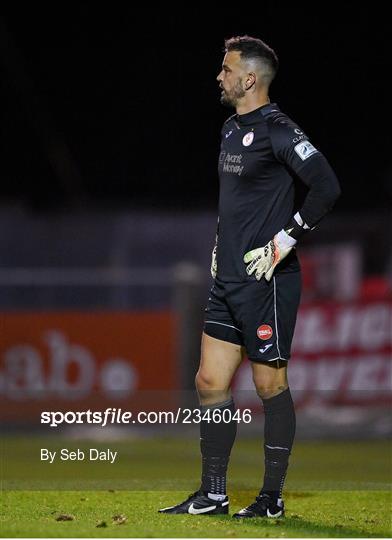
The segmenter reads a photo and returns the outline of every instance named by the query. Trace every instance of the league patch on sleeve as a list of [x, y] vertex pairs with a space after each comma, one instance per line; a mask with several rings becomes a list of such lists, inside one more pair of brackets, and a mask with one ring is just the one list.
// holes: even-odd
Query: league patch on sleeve
[[314, 154], [318, 152], [318, 150], [308, 141], [301, 141], [301, 142], [297, 144], [294, 148], [295, 151], [301, 159], [303, 161], [305, 160]]

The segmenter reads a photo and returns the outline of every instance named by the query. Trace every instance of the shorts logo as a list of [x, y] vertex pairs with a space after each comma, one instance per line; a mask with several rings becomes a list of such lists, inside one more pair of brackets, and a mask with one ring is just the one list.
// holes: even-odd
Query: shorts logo
[[249, 132], [243, 137], [242, 142], [242, 144], [245, 146], [250, 146], [252, 143], [254, 138], [254, 134], [253, 132]]
[[271, 326], [264, 324], [260, 326], [259, 326], [257, 330], [257, 336], [262, 340], [267, 340], [271, 338], [273, 334], [273, 330], [272, 330]]

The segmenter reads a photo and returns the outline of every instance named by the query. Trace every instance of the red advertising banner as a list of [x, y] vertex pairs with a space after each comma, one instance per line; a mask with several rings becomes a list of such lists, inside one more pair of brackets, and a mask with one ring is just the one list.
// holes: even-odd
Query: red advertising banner
[[[169, 410], [177, 406], [180, 384], [175, 347], [176, 343], [174, 314], [167, 312], [129, 313], [125, 312], [35, 312], [29, 313], [0, 313], [0, 419], [7, 423], [37, 420], [42, 410], [83, 410], [87, 408], [120, 407], [124, 409]], [[315, 404], [354, 406], [383, 406], [391, 403], [392, 375], [392, 302], [380, 302], [307, 304], [300, 308], [289, 367], [289, 382], [298, 408]], [[238, 395], [237, 405], [242, 407], [260, 404], [252, 384], [250, 363], [245, 361], [240, 368], [235, 379], [234, 389]]]
[[[356, 406], [377, 406], [391, 403], [392, 380], [392, 304], [389, 300], [380, 302], [344, 303], [327, 303], [303, 305], [299, 311], [289, 367], [289, 381], [291, 389], [295, 394], [297, 408], [311, 403]], [[236, 390], [248, 390], [252, 388], [250, 364], [243, 363], [236, 376]], [[251, 394], [246, 391], [247, 400]], [[259, 401], [256, 395], [254, 400]]]
[[[148, 397], [149, 409], [160, 404], [154, 403], [160, 392], [168, 396], [171, 390], [178, 389], [176, 358], [174, 352], [175, 339], [174, 332], [174, 316], [169, 312], [126, 313], [112, 312], [33, 312], [29, 313], [0, 313], [0, 400], [1, 420], [7, 422], [35, 417], [38, 410], [58, 410], [65, 407], [79, 408], [105, 405], [115, 407], [136, 405], [133, 400], [137, 395], [140, 406], [140, 391]], [[174, 404], [166, 403], [167, 408]]]

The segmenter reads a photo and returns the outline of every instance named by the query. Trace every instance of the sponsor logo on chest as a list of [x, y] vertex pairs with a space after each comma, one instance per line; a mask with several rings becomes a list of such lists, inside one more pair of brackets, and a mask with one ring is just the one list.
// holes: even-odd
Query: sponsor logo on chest
[[226, 156], [222, 156], [222, 161], [220, 158], [220, 162], [223, 163], [223, 172], [235, 174], [239, 176], [242, 174], [244, 167], [242, 163], [243, 158], [242, 154], [232, 154], [228, 153], [224, 155]]

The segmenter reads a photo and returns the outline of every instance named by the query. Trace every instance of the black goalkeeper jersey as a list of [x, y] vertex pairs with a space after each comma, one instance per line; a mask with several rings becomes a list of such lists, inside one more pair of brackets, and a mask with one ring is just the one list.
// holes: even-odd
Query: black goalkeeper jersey
[[[323, 160], [324, 170], [326, 161], [322, 155], [309, 141], [303, 131], [274, 104], [268, 104], [246, 114], [232, 116], [224, 124], [222, 130], [222, 139], [218, 166], [220, 182], [218, 241], [217, 254], [217, 276], [221, 281], [238, 282], [256, 279], [246, 274], [243, 258], [244, 254], [252, 249], [264, 246], [292, 219], [294, 212], [294, 189], [293, 172], [308, 185], [308, 180], [314, 173], [314, 167]], [[299, 270], [299, 265], [294, 249], [285, 260], [276, 268], [275, 272]], [[336, 178], [331, 168], [331, 177]]]

